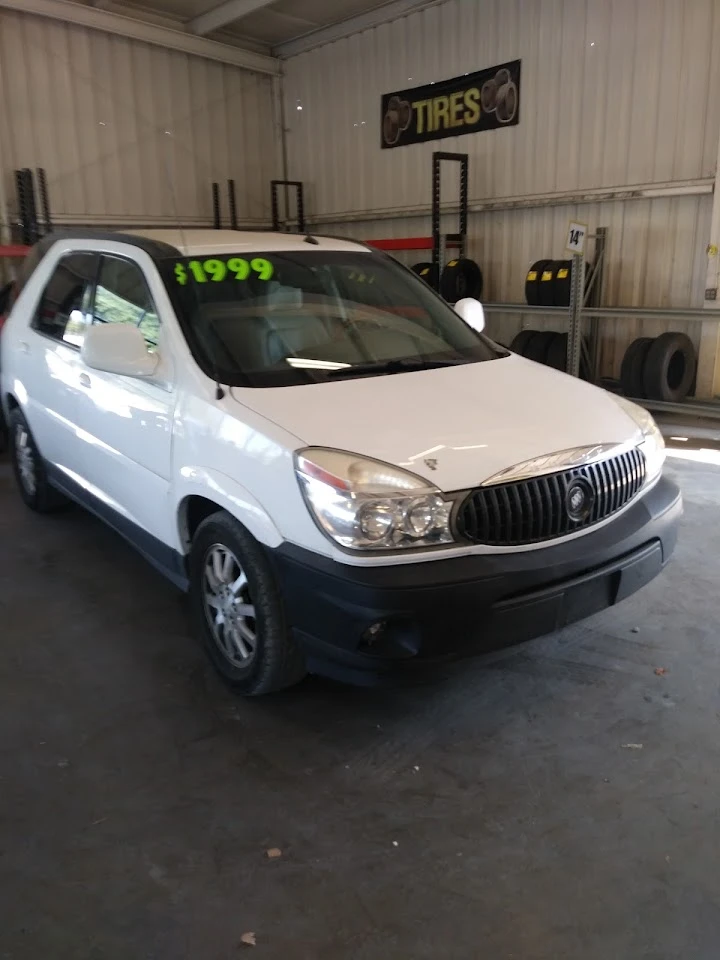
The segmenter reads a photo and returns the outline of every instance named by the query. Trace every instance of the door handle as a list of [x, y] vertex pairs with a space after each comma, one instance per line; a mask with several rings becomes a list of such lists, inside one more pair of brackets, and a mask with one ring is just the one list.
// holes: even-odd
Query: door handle
[[91, 379], [89, 375], [85, 372], [81, 372], [79, 378], [80, 384], [85, 387], [91, 387]]

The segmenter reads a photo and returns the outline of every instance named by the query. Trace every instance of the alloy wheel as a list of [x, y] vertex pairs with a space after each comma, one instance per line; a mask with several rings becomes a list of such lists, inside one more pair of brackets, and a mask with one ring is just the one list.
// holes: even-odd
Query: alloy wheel
[[256, 651], [257, 643], [256, 612], [250, 594], [247, 576], [234, 553], [225, 545], [215, 544], [206, 551], [203, 567], [203, 598], [206, 618], [216, 645], [227, 661], [235, 667], [245, 668], [249, 665]]
[[37, 482], [35, 464], [35, 457], [28, 432], [24, 425], [20, 424], [16, 427], [15, 438], [15, 454], [20, 481], [27, 495], [31, 497], [35, 495], [37, 487]]

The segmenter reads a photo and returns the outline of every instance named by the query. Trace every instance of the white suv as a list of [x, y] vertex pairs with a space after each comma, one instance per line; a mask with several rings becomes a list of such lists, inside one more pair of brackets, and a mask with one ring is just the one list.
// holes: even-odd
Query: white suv
[[463, 300], [452, 309], [417, 277], [390, 258], [359, 243], [324, 237], [192, 230], [49, 235], [31, 253], [16, 301], [2, 334], [1, 392], [21, 497], [35, 511], [51, 510], [70, 497], [109, 523], [182, 590], [189, 590], [199, 634], [218, 670], [244, 694], [259, 694], [290, 685], [310, 670], [359, 681], [537, 636], [617, 602], [657, 575], [672, 553], [681, 506], [679, 491], [662, 473], [663, 441], [650, 415], [635, 405], [573, 378], [513, 355], [484, 336], [481, 305]]

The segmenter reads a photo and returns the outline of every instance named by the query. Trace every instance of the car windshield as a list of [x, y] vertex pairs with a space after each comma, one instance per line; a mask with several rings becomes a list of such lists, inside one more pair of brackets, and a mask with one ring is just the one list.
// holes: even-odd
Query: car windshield
[[171, 260], [164, 263], [164, 278], [194, 356], [207, 374], [228, 385], [259, 387], [287, 386], [364, 376], [390, 375], [419, 369], [492, 360], [506, 355], [505, 351], [466, 325], [424, 282], [387, 256], [361, 251], [325, 251], [316, 247], [305, 251], [276, 251]]

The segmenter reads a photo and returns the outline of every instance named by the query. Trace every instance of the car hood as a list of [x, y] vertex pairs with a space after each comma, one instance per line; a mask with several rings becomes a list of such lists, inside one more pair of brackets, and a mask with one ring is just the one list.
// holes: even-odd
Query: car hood
[[580, 447], [621, 444], [640, 437], [638, 427], [608, 393], [585, 382], [512, 354], [501, 359], [436, 369], [280, 388], [232, 388], [232, 397], [297, 437], [301, 445], [330, 447], [364, 455], [411, 470], [447, 492], [478, 485], [500, 471], [540, 456]]

